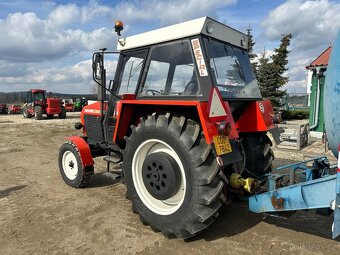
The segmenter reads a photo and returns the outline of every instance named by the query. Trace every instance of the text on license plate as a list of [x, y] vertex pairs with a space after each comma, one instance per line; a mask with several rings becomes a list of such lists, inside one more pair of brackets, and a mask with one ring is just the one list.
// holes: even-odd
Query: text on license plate
[[226, 136], [220, 135], [218, 135], [213, 137], [213, 141], [215, 146], [216, 152], [218, 156], [221, 155], [229, 153], [232, 151], [231, 145], [228, 137]]

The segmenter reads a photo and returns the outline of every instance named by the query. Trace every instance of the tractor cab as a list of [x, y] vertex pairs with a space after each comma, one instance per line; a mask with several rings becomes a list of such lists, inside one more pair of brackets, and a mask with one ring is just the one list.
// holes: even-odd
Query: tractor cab
[[[128, 98], [136, 103], [147, 102], [154, 104], [158, 101], [166, 102], [176, 109], [177, 102], [194, 101], [209, 102], [213, 89], [216, 89], [221, 100], [228, 102], [231, 111], [238, 120], [245, 111], [253, 114], [259, 106], [255, 102], [262, 98], [256, 79], [251, 67], [247, 51], [247, 35], [207, 17], [198, 19], [125, 38], [118, 38], [118, 52], [109, 52], [105, 49], [93, 54], [93, 78], [98, 85], [98, 103], [85, 107], [82, 117], [86, 127], [86, 122], [96, 127], [96, 131], [88, 131], [87, 135], [90, 143], [107, 145], [111, 143], [123, 145], [123, 138], [119, 130], [114, 133], [115, 127], [111, 124], [116, 124], [115, 117], [115, 110], [117, 102], [122, 100], [119, 105]], [[109, 54], [115, 54], [118, 62], [114, 79], [107, 81], [106, 76], [105, 57]], [[114, 27], [120, 32], [123, 27], [121, 23]], [[264, 104], [267, 109], [266, 114], [271, 111], [269, 104]], [[234, 127], [233, 138], [239, 138]], [[140, 107], [138, 111], [148, 108], [154, 108], [146, 106]], [[240, 125], [247, 127], [241, 119]], [[107, 97], [107, 91], [111, 94], [110, 98]], [[102, 117], [97, 118], [95, 111]], [[226, 112], [221, 107], [220, 112]], [[258, 128], [253, 126], [254, 132]], [[267, 129], [263, 124], [262, 128]]]

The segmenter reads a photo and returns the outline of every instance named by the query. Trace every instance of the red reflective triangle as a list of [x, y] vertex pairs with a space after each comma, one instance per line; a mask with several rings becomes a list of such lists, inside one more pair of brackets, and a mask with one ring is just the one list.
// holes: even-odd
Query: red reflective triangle
[[213, 121], [224, 121], [227, 116], [227, 110], [225, 105], [220, 94], [220, 93], [216, 87], [215, 87], [211, 89], [208, 105], [208, 113], [209, 119], [211, 119]]

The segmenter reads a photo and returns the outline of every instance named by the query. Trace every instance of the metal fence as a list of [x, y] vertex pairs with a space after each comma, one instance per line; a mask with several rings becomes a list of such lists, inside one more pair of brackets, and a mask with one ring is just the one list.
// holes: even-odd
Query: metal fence
[[291, 93], [281, 98], [281, 106], [283, 110], [295, 111], [296, 110], [309, 110], [309, 103], [308, 94], [306, 93]]

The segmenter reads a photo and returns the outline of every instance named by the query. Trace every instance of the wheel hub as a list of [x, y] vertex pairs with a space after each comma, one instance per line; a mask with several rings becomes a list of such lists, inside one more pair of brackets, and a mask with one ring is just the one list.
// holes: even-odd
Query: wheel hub
[[74, 166], [74, 164], [72, 160], [71, 160], [69, 163], [69, 165], [71, 168], [72, 170]]
[[142, 175], [144, 184], [148, 192], [155, 198], [161, 200], [165, 200], [170, 198], [177, 193], [181, 183], [180, 172], [179, 167], [177, 163], [169, 154], [162, 152], [152, 153], [146, 157], [142, 167]]

